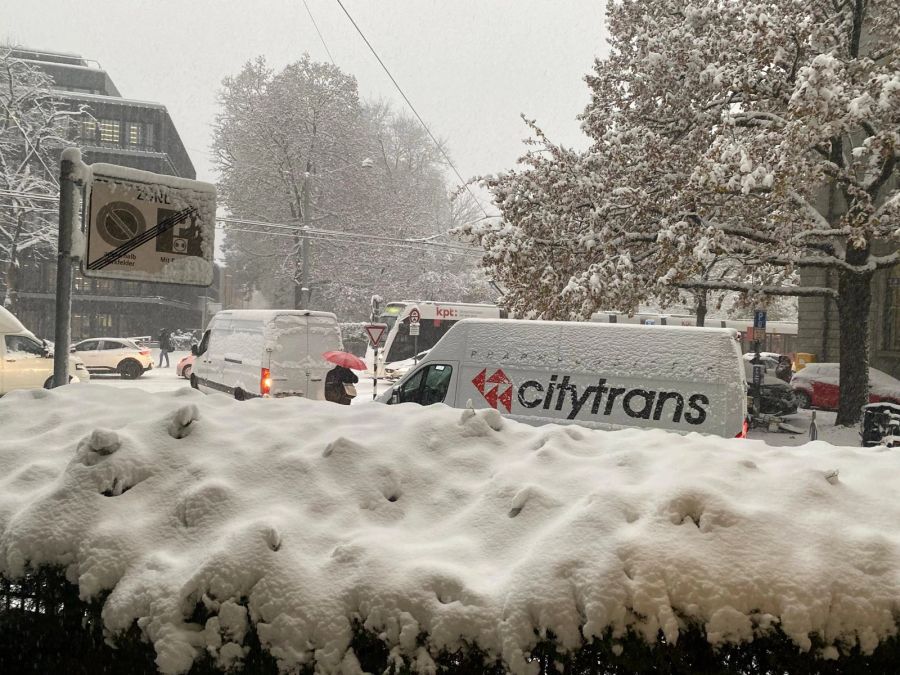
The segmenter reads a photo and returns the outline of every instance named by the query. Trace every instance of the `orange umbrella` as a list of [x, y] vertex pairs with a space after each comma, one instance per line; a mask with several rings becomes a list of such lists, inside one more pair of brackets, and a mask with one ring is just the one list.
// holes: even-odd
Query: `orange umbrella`
[[323, 358], [327, 361], [353, 370], [366, 370], [367, 367], [364, 361], [352, 354], [340, 351], [330, 351], [322, 354]]

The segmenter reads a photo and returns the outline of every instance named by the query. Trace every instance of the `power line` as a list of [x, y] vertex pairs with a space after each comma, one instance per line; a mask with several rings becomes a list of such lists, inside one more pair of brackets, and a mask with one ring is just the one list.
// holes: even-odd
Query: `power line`
[[[414, 246], [391, 243], [377, 243], [372, 246], [403, 249], [414, 251], [428, 252], [467, 257], [473, 257], [482, 258], [481, 254], [474, 251], [470, 252], [452, 249], [442, 249], [438, 247], [433, 247], [429, 248], [420, 246]], [[295, 235], [284, 232], [267, 232], [259, 230], [239, 228], [230, 228], [230, 232], [238, 232], [296, 239]], [[341, 245], [351, 245], [355, 243], [352, 240], [319, 235], [308, 235], [309, 241], [318, 241], [334, 243]]]
[[309, 7], [306, 0], [303, 0], [303, 3], [314, 27], [333, 66], [337, 67], [329, 49]]
[[338, 4], [344, 12], [367, 46], [388, 76], [396, 88], [436, 146], [466, 190], [475, 201], [486, 217], [489, 217], [484, 207], [471, 190], [468, 184], [462, 177], [460, 173], [442, 146], [438, 141], [390, 71], [384, 63], [367, 38], [343, 4], [342, 0], [336, 0]]
[[446, 236], [445, 232], [421, 238], [402, 238], [353, 232], [329, 230], [320, 228], [305, 228], [301, 226], [289, 224], [247, 219], [219, 217], [215, 220], [220, 223], [231, 223], [243, 225], [270, 227], [300, 233], [304, 231], [311, 233], [358, 239], [367, 239], [409, 244], [425, 244], [452, 247], [467, 251], [472, 249], [461, 245], [446, 243], [432, 242], [439, 237]]

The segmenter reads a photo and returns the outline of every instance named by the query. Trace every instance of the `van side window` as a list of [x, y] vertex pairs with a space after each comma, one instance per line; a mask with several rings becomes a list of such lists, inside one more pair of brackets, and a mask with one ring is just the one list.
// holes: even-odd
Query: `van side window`
[[444, 364], [432, 364], [419, 370], [399, 388], [399, 402], [414, 402], [423, 405], [428, 405], [443, 402], [446, 397], [452, 374], [452, 366]]
[[204, 354], [208, 349], [211, 331], [207, 329], [204, 333], [201, 341], [199, 345], [197, 350], [197, 354], [200, 355]]

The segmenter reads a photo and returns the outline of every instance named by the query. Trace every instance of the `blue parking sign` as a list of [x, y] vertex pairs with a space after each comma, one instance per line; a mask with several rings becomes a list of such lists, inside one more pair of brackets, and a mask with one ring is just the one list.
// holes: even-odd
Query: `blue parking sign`
[[766, 310], [754, 310], [754, 328], [766, 329]]

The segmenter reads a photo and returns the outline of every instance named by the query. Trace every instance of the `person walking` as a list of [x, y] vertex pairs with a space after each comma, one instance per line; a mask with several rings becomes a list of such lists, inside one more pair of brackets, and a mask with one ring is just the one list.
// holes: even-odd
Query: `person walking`
[[170, 331], [166, 328], [162, 328], [158, 336], [160, 353], [159, 364], [159, 368], [163, 367], [163, 361], [165, 358], [166, 368], [170, 367], [169, 354], [171, 350], [171, 342]]
[[337, 365], [327, 373], [325, 381], [325, 396], [326, 400], [344, 405], [349, 405], [356, 394], [355, 385], [358, 381], [357, 375], [351, 369]]

